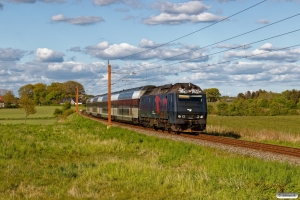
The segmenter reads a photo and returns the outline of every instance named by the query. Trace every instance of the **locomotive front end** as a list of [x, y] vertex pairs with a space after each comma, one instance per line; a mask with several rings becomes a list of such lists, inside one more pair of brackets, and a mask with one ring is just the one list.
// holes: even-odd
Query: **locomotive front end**
[[172, 129], [177, 131], [184, 132], [200, 132], [206, 129], [207, 110], [206, 97], [205, 93], [198, 86], [189, 84], [181, 85], [178, 89], [176, 105], [177, 108], [176, 113], [176, 124], [173, 125]]

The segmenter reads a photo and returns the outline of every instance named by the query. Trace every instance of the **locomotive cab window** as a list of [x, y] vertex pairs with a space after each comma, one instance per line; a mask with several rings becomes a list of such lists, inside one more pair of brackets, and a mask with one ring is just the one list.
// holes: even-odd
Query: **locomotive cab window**
[[178, 95], [179, 102], [180, 101], [195, 101], [202, 102], [202, 95]]

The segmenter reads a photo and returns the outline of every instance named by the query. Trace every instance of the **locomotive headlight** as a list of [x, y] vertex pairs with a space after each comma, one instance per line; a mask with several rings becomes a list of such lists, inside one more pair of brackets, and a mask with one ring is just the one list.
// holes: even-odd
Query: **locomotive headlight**
[[203, 116], [203, 115], [201, 115], [200, 117], [202, 120]]
[[181, 115], [178, 115], [178, 118], [181, 118]]
[[198, 115], [196, 117], [198, 120], [200, 116]]
[[182, 118], [185, 118], [185, 115], [182, 115]]

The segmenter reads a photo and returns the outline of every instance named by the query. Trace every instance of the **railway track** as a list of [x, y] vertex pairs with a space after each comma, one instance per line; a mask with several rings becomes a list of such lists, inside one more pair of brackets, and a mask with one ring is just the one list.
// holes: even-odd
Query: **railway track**
[[[231, 146], [257, 150], [260, 151], [273, 153], [278, 154], [300, 158], [300, 150], [299, 148], [295, 148], [276, 145], [262, 143], [242, 140], [217, 136], [207, 135], [204, 134], [194, 135], [183, 133], [182, 132], [179, 136], [177, 133], [173, 132], [169, 133], [166, 131], [161, 131], [160, 130], [161, 134], [170, 134], [177, 135], [177, 137], [182, 137], [189, 138], [197, 140], [202, 140]], [[149, 128], [141, 127], [130, 124], [120, 123], [122, 122], [115, 122], [114, 120], [113, 124], [118, 126], [132, 128], [138, 131], [139, 130], [143, 130], [152, 131], [157, 133], [159, 131]], [[102, 119], [87, 115], [84, 110], [81, 114], [85, 117], [95, 119], [93, 120], [99, 121], [103, 123], [107, 123], [107, 120]]]

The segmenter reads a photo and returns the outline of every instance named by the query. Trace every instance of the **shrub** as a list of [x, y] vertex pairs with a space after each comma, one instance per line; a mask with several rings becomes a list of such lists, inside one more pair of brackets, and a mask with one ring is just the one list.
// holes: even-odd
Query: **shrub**
[[67, 109], [69, 110], [64, 110], [62, 113], [63, 117], [65, 117], [65, 118], [70, 115], [74, 113], [74, 110], [72, 109]]
[[288, 111], [288, 115], [298, 115], [298, 113], [296, 109], [291, 109]]
[[68, 110], [71, 108], [71, 104], [70, 101], [66, 101], [63, 105], [62, 111], [63, 109], [63, 111]]
[[228, 115], [228, 109], [227, 111], [228, 107], [228, 104], [224, 102], [219, 103], [217, 105], [218, 111], [218, 115], [223, 115], [224, 116]]
[[53, 114], [53, 115], [57, 117], [58, 116], [62, 114], [62, 110], [61, 110], [57, 108], [56, 108]]
[[209, 104], [210, 105], [207, 105], [208, 114], [215, 114], [216, 112], [213, 106]]

